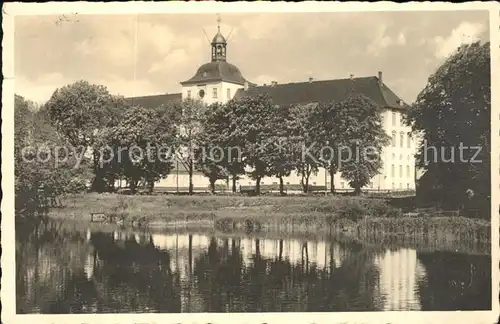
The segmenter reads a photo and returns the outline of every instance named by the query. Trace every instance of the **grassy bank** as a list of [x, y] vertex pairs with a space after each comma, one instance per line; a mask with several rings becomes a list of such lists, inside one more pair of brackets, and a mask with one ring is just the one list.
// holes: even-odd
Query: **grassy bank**
[[125, 220], [125, 225], [139, 219], [144, 220], [145, 226], [165, 226], [169, 223], [203, 223], [208, 227], [214, 227], [221, 231], [240, 231], [251, 232], [268, 231], [288, 233], [297, 232], [305, 232], [349, 235], [365, 240], [379, 240], [394, 237], [425, 237], [430, 241], [445, 240], [460, 240], [486, 242], [490, 242], [490, 223], [484, 220], [459, 217], [405, 217], [399, 210], [392, 207], [384, 200], [352, 197], [326, 197], [322, 196], [310, 197], [301, 196], [291, 197], [274, 197], [270, 196], [256, 197], [230, 196], [134, 196], [111, 194], [85, 194], [66, 197], [63, 201], [64, 208], [51, 209], [50, 216], [56, 218], [90, 221], [90, 213], [104, 213], [116, 216]]

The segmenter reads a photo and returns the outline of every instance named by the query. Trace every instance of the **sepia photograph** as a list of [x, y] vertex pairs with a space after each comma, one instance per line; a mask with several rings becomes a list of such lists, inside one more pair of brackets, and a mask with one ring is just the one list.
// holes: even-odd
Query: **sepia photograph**
[[493, 205], [493, 192], [498, 190], [498, 130], [491, 125], [499, 119], [498, 109], [492, 112], [492, 50], [498, 51], [498, 26], [492, 29], [490, 9], [449, 10], [305, 11], [249, 11], [220, 3], [210, 11], [208, 2], [197, 11], [99, 12], [69, 11], [12, 15], [12, 93], [2, 93], [12, 104], [9, 120], [3, 115], [2, 135], [10, 127], [10, 148], [1, 157], [13, 162], [10, 186], [2, 191], [12, 191], [9, 227], [2, 221], [2, 232], [9, 237], [12, 260], [2, 257], [2, 267], [11, 262], [11, 276], [2, 280], [2, 300], [6, 300], [6, 286], [15, 289], [9, 293], [15, 314], [274, 313], [427, 312], [486, 311], [498, 310], [498, 282], [494, 280], [498, 266], [498, 222], [498, 205]]

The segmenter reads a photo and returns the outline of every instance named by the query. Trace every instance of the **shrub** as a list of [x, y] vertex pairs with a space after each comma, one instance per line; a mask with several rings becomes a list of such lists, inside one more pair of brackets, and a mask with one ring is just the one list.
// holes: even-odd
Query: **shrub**
[[366, 208], [357, 203], [348, 203], [348, 204], [341, 206], [338, 211], [338, 215], [337, 218], [340, 219], [347, 219], [354, 222], [358, 222], [359, 220], [363, 219], [367, 212]]

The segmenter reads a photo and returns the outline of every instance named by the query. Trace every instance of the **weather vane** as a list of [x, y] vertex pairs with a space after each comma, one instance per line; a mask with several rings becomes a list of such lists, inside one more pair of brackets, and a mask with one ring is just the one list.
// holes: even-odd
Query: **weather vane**
[[221, 19], [220, 14], [217, 14], [218, 31], [219, 30], [220, 32], [220, 27]]

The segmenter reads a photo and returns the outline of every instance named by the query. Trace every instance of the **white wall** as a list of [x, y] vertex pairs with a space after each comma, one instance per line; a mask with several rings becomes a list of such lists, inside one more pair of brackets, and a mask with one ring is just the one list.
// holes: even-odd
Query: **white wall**
[[[226, 82], [214, 82], [210, 83], [205, 83], [197, 85], [191, 85], [183, 86], [182, 91], [182, 100], [189, 98], [189, 90], [191, 93], [191, 98], [201, 100], [208, 105], [212, 104], [216, 102], [224, 103], [233, 98], [237, 90], [243, 88], [242, 85]], [[205, 96], [202, 98], [199, 97], [199, 91], [203, 89], [205, 92]], [[214, 97], [214, 90], [215, 88], [218, 96]], [[227, 94], [228, 89], [230, 97], [228, 98]]]

